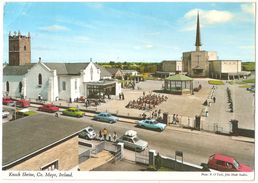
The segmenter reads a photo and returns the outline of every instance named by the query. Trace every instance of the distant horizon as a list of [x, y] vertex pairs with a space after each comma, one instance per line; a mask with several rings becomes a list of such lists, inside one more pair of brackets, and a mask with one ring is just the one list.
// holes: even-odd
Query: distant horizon
[[146, 63], [159, 63], [165, 60], [177, 60], [181, 61], [182, 53], [195, 50], [196, 20], [197, 11], [200, 11], [201, 36], [202, 50], [209, 51], [216, 51], [218, 55], [218, 60], [241, 60], [244, 62], [255, 62], [255, 3], [215, 3], [189, 2], [185, 3], [179, 2], [126, 2], [120, 3], [102, 2], [104, 3], [96, 2], [92, 3], [86, 2], [31, 2], [27, 3], [13, 2], [7, 2], [4, 6], [4, 29], [3, 34], [4, 38], [3, 63], [8, 63], [8, 36], [9, 32], [20, 31], [22, 35], [27, 35], [30, 31], [31, 39], [31, 62], [36, 64], [40, 56], [43, 62], [64, 62], [68, 63], [79, 62], [89, 62], [92, 57], [93, 62], [108, 63], [111, 61], [117, 62]]

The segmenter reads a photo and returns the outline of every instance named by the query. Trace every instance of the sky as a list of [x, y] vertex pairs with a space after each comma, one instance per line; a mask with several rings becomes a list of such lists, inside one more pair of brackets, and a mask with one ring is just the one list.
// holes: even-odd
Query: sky
[[254, 3], [227, 3], [223, 2], [211, 3], [192, 2], [188, 3], [176, 2], [161, 3], [159, 2], [130, 2], [114, 3], [108, 2], [104, 3], [96, 2], [92, 3], [84, 2], [71, 3], [51, 2], [33, 2], [25, 3], [9, 2], [4, 5], [4, 13], [3, 32], [4, 36], [3, 55], [3, 62], [8, 62], [8, 36], [9, 32], [20, 31], [22, 35], [27, 35], [30, 31], [31, 39], [31, 48], [32, 62], [37, 62], [40, 56], [44, 62], [88, 62], [91, 57], [94, 62], [122, 61], [133, 62], [160, 62], [163, 60], [180, 60], [183, 52], [195, 50], [196, 20], [197, 13], [199, 10], [200, 16], [202, 49], [208, 51], [217, 51], [219, 59], [236, 59], [244, 61], [255, 61], [255, 7]]

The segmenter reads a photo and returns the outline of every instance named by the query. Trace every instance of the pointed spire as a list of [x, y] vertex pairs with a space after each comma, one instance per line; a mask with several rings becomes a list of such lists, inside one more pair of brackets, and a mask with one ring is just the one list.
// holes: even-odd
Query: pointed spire
[[199, 10], [197, 16], [197, 21], [196, 36], [196, 40], [195, 44], [196, 48], [196, 51], [200, 51], [200, 48], [202, 44], [201, 43], [200, 27], [199, 18]]

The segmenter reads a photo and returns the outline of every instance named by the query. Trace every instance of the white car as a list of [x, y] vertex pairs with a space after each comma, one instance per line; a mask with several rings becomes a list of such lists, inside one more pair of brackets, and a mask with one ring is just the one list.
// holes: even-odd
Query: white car
[[136, 151], [141, 151], [146, 150], [144, 149], [148, 146], [148, 142], [143, 140], [139, 139], [137, 135], [137, 132], [132, 130], [129, 130], [125, 132], [125, 134], [118, 139], [117, 138], [117, 142], [119, 142], [124, 143], [124, 147], [135, 150]]
[[79, 137], [85, 139], [90, 139], [91, 140], [96, 138], [96, 133], [93, 128], [89, 126], [90, 127], [87, 127], [84, 129], [79, 133]]
[[7, 111], [2, 111], [2, 118], [7, 118], [8, 117], [10, 113]]

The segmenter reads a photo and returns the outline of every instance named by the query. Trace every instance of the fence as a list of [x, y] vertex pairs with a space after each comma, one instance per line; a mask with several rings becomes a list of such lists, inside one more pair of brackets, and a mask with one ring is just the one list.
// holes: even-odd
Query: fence
[[201, 125], [201, 129], [207, 131], [218, 133], [225, 134], [232, 134], [233, 130], [232, 129], [232, 124], [230, 122], [224, 123], [208, 123], [202, 122]]
[[149, 163], [149, 150], [147, 149], [144, 150], [146, 151], [139, 152], [135, 152], [135, 162], [137, 163], [144, 164], [148, 165]]

